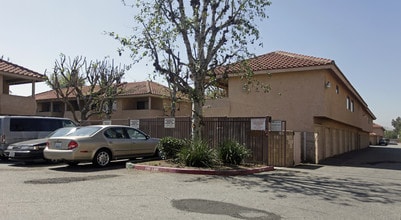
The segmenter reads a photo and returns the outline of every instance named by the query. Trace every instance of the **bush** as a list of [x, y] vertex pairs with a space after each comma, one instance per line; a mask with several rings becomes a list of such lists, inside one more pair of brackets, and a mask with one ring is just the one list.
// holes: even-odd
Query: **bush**
[[198, 140], [200, 141], [193, 141], [183, 148], [181, 150], [178, 154], [178, 157], [179, 161], [187, 166], [198, 167], [212, 167], [218, 162], [217, 159], [216, 151], [208, 146], [208, 144], [204, 141]]
[[234, 141], [225, 141], [219, 145], [218, 152], [219, 157], [222, 162], [226, 164], [230, 164], [239, 165], [243, 162], [245, 158], [249, 157], [251, 154], [250, 150], [246, 147], [245, 146]]
[[158, 144], [158, 149], [160, 150], [161, 156], [164, 159], [173, 159], [177, 158], [177, 155], [186, 144], [186, 140], [170, 137], [163, 137]]

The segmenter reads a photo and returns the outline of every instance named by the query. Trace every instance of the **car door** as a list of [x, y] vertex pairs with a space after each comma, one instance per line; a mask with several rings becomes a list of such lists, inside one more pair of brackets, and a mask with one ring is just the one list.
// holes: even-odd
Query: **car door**
[[132, 150], [133, 148], [132, 141], [126, 133], [125, 134], [124, 128], [120, 127], [112, 127], [104, 131], [104, 135], [106, 138], [108, 142], [109, 146], [114, 153], [114, 157], [128, 156], [133, 154]]
[[148, 140], [148, 137], [143, 133], [136, 129], [132, 128], [126, 128], [127, 133], [131, 140], [132, 140], [133, 146], [133, 151], [135, 155], [151, 154], [154, 152], [155, 148], [155, 147], [154, 143], [150, 143]]

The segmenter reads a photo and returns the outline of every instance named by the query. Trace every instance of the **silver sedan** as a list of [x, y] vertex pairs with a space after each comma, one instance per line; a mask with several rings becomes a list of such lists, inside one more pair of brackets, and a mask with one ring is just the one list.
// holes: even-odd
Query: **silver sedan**
[[123, 159], [147, 156], [156, 156], [160, 157], [160, 153], [157, 147], [159, 139], [150, 137], [150, 136], [139, 130], [128, 126], [116, 125], [93, 125], [80, 128], [80, 129], [64, 137], [50, 138], [48, 140], [47, 146], [44, 151], [44, 158], [52, 160], [61, 160], [71, 165], [75, 165], [81, 162], [90, 162], [99, 167], [104, 167], [108, 165], [112, 159]]

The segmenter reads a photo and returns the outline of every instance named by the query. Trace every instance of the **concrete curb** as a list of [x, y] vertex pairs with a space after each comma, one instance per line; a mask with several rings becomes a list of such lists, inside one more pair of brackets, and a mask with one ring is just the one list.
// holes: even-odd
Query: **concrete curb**
[[244, 169], [234, 170], [214, 170], [194, 168], [193, 169], [189, 168], [182, 168], [166, 167], [146, 165], [140, 164], [136, 164], [129, 162], [127, 163], [126, 164], [126, 168], [129, 169], [133, 169], [147, 171], [160, 172], [179, 173], [184, 174], [207, 175], [216, 175], [227, 176], [244, 175], [248, 175], [263, 172], [271, 171], [275, 170], [273, 166], [266, 166], [255, 168]]

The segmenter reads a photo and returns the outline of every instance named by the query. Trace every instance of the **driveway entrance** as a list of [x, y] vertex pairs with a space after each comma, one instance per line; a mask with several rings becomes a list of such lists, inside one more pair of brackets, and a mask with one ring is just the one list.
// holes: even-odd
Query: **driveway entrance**
[[360, 167], [371, 168], [384, 169], [401, 170], [401, 145], [390, 145], [386, 146], [371, 146], [368, 148], [347, 153], [324, 160], [319, 163], [323, 165], [345, 166]]

